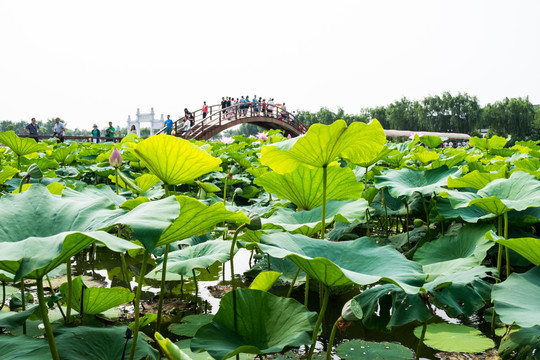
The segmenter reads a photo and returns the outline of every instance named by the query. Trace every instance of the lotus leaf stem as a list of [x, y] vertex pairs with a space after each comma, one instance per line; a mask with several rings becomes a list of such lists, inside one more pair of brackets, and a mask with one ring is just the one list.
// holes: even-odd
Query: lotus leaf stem
[[387, 237], [389, 237], [390, 225], [390, 223], [388, 215], [387, 206], [386, 204], [384, 191], [381, 192], [382, 200], [382, 205], [384, 206], [385, 216], [384, 229]]
[[123, 275], [123, 279], [127, 284], [129, 290], [132, 291], [131, 286], [131, 280], [129, 277], [129, 276], [126, 259], [125, 258], [125, 254], [122, 252], [120, 253], [122, 270]]
[[6, 296], [5, 280], [4, 282], [2, 279], [2, 295], [3, 293], [2, 304], [0, 306], [0, 311], [2, 310], [5, 304]]
[[328, 288], [324, 288], [324, 296], [322, 305], [314, 328], [312, 342], [308, 355], [306, 359], [311, 360], [313, 355], [316, 344], [318, 333], [318, 331], [321, 325], [328, 303], [330, 292]]
[[411, 246], [410, 242], [409, 225], [409, 208], [408, 203], [406, 197], [404, 202], [406, 210], [406, 228], [407, 238], [408, 248], [409, 250]]
[[[48, 282], [49, 286], [50, 289], [53, 296], [56, 296], [56, 294], [53, 287], [48, 274], [46, 274], [46, 278]], [[59, 301], [56, 302], [56, 303], [62, 316], [65, 322], [66, 317], [64, 312], [61, 306]], [[1, 306], [0, 309], [1, 311]]]
[[423, 342], [425, 337], [425, 335], [427, 328], [427, 323], [425, 322], [424, 321], [423, 326], [421, 336], [418, 343], [416, 351], [416, 359], [419, 359], [419, 353], [422, 347]]
[[[20, 285], [21, 297], [22, 311], [25, 311], [26, 307], [25, 294], [24, 279], [21, 279]], [[27, 332], [26, 327], [26, 321], [24, 321], [23, 324], [23, 333], [25, 336]]]
[[84, 292], [85, 288], [84, 283], [83, 286], [81, 288], [81, 292], [80, 309], [80, 315], [81, 325], [83, 325], [84, 319]]
[[[22, 188], [24, 183], [30, 176], [29, 174], [25, 174], [27, 175], [23, 176], [21, 180], [19, 185], [18, 192], [20, 193], [22, 192]], [[20, 168], [20, 165], [19, 166]]]
[[39, 305], [46, 334], [51, 354], [53, 360], [60, 360], [60, 358], [57, 350], [55, 341], [51, 325], [49, 319], [48, 315], [48, 311], [44, 295], [43, 284], [43, 279], [40, 277], [37, 281], [37, 292]]
[[66, 318], [65, 322], [66, 324], [70, 322], [71, 320], [71, 316], [72, 296], [73, 286], [72, 282], [71, 265], [71, 261], [69, 258], [66, 264], [66, 272], [68, 288], [67, 294], [66, 307]]
[[365, 210], [366, 216], [366, 236], [369, 237], [370, 235], [370, 215], [368, 209]]
[[234, 251], [236, 244], [237, 238], [239, 231], [246, 227], [248, 225], [244, 223], [238, 227], [234, 234], [233, 239], [231, 244], [230, 255], [230, 261], [231, 279], [231, 283], [233, 295], [233, 312], [234, 330], [237, 331], [237, 306], [236, 289], [236, 285], [234, 277]]
[[321, 230], [321, 239], [324, 240], [325, 232], [325, 226], [326, 206], [326, 198], [327, 178], [327, 165], [323, 165], [323, 187], [322, 192], [323, 190], [322, 197], [322, 201]]
[[195, 310], [197, 310], [197, 306], [199, 305], [199, 284], [197, 281], [197, 274], [195, 271], [195, 269], [191, 269], [191, 273], [193, 274], [193, 283], [195, 286]]
[[[507, 279], [510, 275], [510, 261], [509, 250], [507, 246], [505, 247], [506, 263], [506, 277]], [[508, 212], [505, 212], [504, 215], [504, 238], [505, 240], [508, 239]]]
[[162, 308], [164, 296], [165, 288], [166, 277], [167, 263], [168, 255], [170, 248], [170, 244], [167, 244], [165, 248], [162, 265], [162, 275], [161, 279], [160, 292], [158, 305], [157, 322], [156, 320], [155, 332], [159, 332], [162, 314]]
[[326, 358], [326, 360], [331, 360], [331, 357], [333, 345], [336, 333], [337, 333], [338, 325], [341, 319], [341, 315], [336, 321], [333, 326], [331, 332], [328, 342]]
[[[501, 279], [502, 278], [501, 273], [502, 257], [503, 245], [499, 243], [498, 249], [497, 264], [497, 268], [499, 279]], [[503, 236], [503, 220], [501, 215], [499, 215], [498, 220], [498, 234], [499, 236]], [[498, 282], [497, 278], [495, 282]]]
[[307, 309], [308, 306], [309, 292], [309, 274], [306, 273], [305, 288], [304, 301], [304, 305]]
[[115, 168], [115, 190], [117, 195], [119, 194], [118, 185], [118, 168]]
[[421, 197], [422, 201], [422, 202], [426, 216], [426, 227], [428, 233], [430, 228], [430, 223], [428, 207], [427, 207], [425, 199], [423, 195], [424, 194], [419, 193]]
[[136, 348], [137, 340], [139, 329], [139, 307], [141, 294], [148, 261], [150, 254], [145, 248], [143, 260], [141, 268], [140, 273], [137, 290], [136, 293], [134, 311], [135, 312], [134, 317], [133, 335], [133, 339], [130, 351], [130, 355], [129, 360], [133, 360], [134, 358]]
[[298, 276], [300, 271], [300, 267], [298, 267], [296, 271], [294, 276], [290, 285], [290, 287], [287, 294], [287, 298], [289, 298], [291, 296], [292, 292], [293, 289]]

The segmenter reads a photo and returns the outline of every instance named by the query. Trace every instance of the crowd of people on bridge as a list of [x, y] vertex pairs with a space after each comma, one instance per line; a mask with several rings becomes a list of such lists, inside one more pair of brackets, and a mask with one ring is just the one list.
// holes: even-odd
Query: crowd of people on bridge
[[[274, 109], [276, 109], [276, 117], [281, 120], [286, 121], [290, 121], [290, 114], [287, 110], [285, 103], [281, 104], [276, 104], [273, 97], [267, 101], [261, 97], [254, 95], [253, 98], [241, 96], [240, 98], [228, 97], [222, 97], [221, 104], [221, 111], [227, 118], [240, 117], [245, 117], [249, 115], [254, 116], [274, 117]], [[203, 111], [203, 118], [207, 117]]]

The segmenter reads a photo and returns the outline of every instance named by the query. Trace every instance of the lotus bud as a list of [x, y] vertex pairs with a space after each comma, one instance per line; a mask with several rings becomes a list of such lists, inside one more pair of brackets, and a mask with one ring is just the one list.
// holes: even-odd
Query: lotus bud
[[235, 195], [242, 196], [243, 194], [243, 189], [241, 188], [236, 188], [234, 192]]
[[34, 163], [30, 165], [28, 169], [28, 175], [32, 178], [36, 179], [40, 179], [44, 176], [43, 175], [38, 165]]
[[249, 215], [250, 223], [245, 226], [250, 230], [260, 230], [262, 227], [261, 219], [260, 219], [259, 215], [255, 213], [252, 213]]
[[111, 166], [115, 168], [119, 168], [122, 164], [122, 158], [119, 152], [115, 146], [109, 159], [109, 162]]
[[236, 166], [232, 166], [229, 172], [230, 174], [234, 175], [238, 174], [239, 171], [237, 167]]

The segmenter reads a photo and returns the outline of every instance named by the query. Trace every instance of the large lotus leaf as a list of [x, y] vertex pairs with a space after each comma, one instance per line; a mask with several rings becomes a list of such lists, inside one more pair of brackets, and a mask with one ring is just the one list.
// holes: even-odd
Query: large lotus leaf
[[537, 299], [540, 299], [540, 265], [522, 274], [513, 273], [506, 281], [493, 286], [492, 297], [495, 303], [495, 308], [501, 319], [506, 324], [511, 324], [515, 323], [523, 327], [530, 327], [540, 325], [540, 304]]
[[198, 314], [196, 315], [189, 315], [182, 318], [182, 323], [171, 324], [168, 328], [169, 331], [174, 334], [187, 337], [194, 337], [199, 328], [210, 323], [211, 323], [214, 315], [208, 314]]
[[476, 194], [469, 192], [448, 191], [444, 196], [450, 199], [451, 205], [455, 208], [460, 208], [474, 205], [484, 210], [497, 215], [501, 215], [511, 210], [516, 210], [521, 211], [531, 207], [538, 207], [540, 203], [540, 182], [532, 175], [518, 171], [511, 174], [510, 179], [498, 179], [494, 180], [478, 191]]
[[[7, 194], [0, 199], [0, 216], [3, 220], [0, 226], [0, 241], [15, 242], [31, 237], [51, 237], [63, 232], [81, 231], [80, 232], [108, 229], [117, 224], [124, 224], [130, 227], [134, 233], [134, 237], [148, 246], [156, 243], [164, 229], [171, 224], [178, 214], [179, 205], [174, 198], [160, 200], [143, 204], [128, 212], [122, 209], [116, 209], [114, 202], [117, 196], [108, 188], [88, 188], [81, 192], [65, 189], [62, 197], [51, 194], [44, 186], [37, 184], [31, 187], [24, 193], [15, 195]], [[117, 197], [123, 202], [125, 198]], [[32, 221], [23, 221], [19, 219], [27, 219]]]
[[175, 197], [180, 205], [180, 214], [171, 226], [165, 230], [156, 246], [164, 245], [171, 242], [189, 238], [191, 236], [208, 232], [214, 226], [219, 223], [227, 221], [239, 223], [250, 223], [249, 219], [245, 214], [238, 212], [228, 211], [221, 202], [208, 206], [195, 199], [184, 196]]
[[[133, 300], [134, 295], [129, 289], [121, 287], [101, 288], [94, 287], [88, 288], [84, 283], [81, 276], [80, 276], [72, 280], [72, 308], [79, 313], [81, 312], [81, 295], [82, 297], [83, 313], [86, 314], [95, 315], [117, 306], [124, 304]], [[64, 283], [60, 288], [60, 292], [67, 298], [68, 290], [68, 284]]]
[[[197, 245], [191, 246], [175, 251], [169, 253], [167, 263], [167, 272], [190, 277], [192, 276], [192, 270], [197, 269], [205, 268], [211, 265], [217, 261], [223, 263], [229, 260], [231, 244], [230, 241], [216, 240], [214, 241], [208, 241]], [[160, 276], [163, 264], [159, 264], [153, 271], [152, 269], [153, 276]]]
[[[490, 339], [484, 336], [480, 331], [468, 326], [444, 323], [428, 324], [423, 343], [428, 346], [439, 350], [453, 352], [468, 352], [472, 353], [485, 351], [495, 346], [494, 342]], [[415, 337], [421, 338], [422, 326], [418, 326], [414, 331]]]
[[411, 151], [412, 158], [421, 162], [424, 164], [426, 164], [432, 161], [439, 159], [439, 153], [432, 151], [420, 146], [416, 148], [412, 153]]
[[[323, 168], [311, 168], [304, 166], [300, 166], [291, 172], [284, 174], [280, 174], [276, 172], [267, 172], [255, 180], [255, 184], [262, 186], [269, 193], [274, 193], [280, 198], [284, 198], [290, 200], [301, 209], [310, 210], [322, 205], [323, 189], [322, 185], [323, 181]], [[353, 171], [349, 167], [342, 168], [338, 166], [329, 166], [327, 174], [326, 200], [341, 200], [356, 199], [360, 198], [363, 189], [363, 185], [357, 181]]]
[[155, 175], [167, 184], [181, 184], [192, 180], [211, 171], [216, 170], [222, 160], [210, 156], [206, 151], [202, 150], [186, 140], [172, 136], [164, 135], [157, 135], [149, 138], [139, 143], [134, 150], [135, 154], [143, 161], [148, 169]]
[[384, 175], [375, 177], [376, 181], [376, 187], [379, 188], [387, 187], [392, 196], [398, 198], [402, 196], [411, 196], [413, 193], [418, 192], [424, 195], [430, 195], [444, 191], [442, 187], [447, 185], [447, 180], [449, 176], [458, 176], [462, 173], [460, 169], [448, 169], [445, 165], [436, 169], [420, 171], [421, 170], [413, 170], [408, 168], [404, 168], [400, 170], [389, 170]]
[[430, 275], [430, 281], [434, 276], [467, 270], [481, 264], [486, 255], [488, 250], [493, 246], [492, 242], [485, 238], [485, 234], [494, 227], [490, 225], [468, 225], [461, 228], [456, 235], [447, 235], [433, 241], [426, 243], [415, 252], [413, 260], [423, 265], [423, 271]]
[[[266, 219], [262, 218], [263, 229], [283, 229], [294, 233], [298, 233], [310, 236], [320, 231], [321, 227], [322, 207], [318, 207], [308, 211], [297, 211], [287, 208], [278, 209], [273, 215]], [[369, 208], [367, 201], [363, 199], [357, 200], [342, 201], [336, 200], [329, 201], [326, 205], [325, 219], [326, 225], [334, 221], [349, 223], [353, 221], [363, 221]]]
[[540, 238], [532, 237], [527, 237], [506, 239], [503, 237], [497, 235], [492, 231], [486, 235], [487, 239], [494, 241], [507, 247], [513, 250], [528, 260], [536, 266], [540, 265]]
[[[437, 197], [436, 202], [437, 210], [439, 214], [446, 219], [461, 219], [466, 222], [471, 223], [476, 223], [481, 220], [493, 219], [496, 215], [475, 206], [456, 208], [452, 207], [450, 199], [441, 197]], [[443, 196], [448, 196], [448, 191], [447, 194]]]
[[134, 179], [136, 183], [140, 190], [140, 193], [143, 193], [147, 191], [155, 185], [160, 182], [160, 180], [157, 176], [150, 174], [144, 174]]
[[84, 249], [95, 241], [102, 242], [108, 247], [115, 251], [126, 251], [130, 249], [138, 249], [138, 246], [102, 231], [88, 231], [84, 232], [63, 232], [51, 236], [37, 237], [29, 237], [25, 239], [14, 242], [1, 242], [2, 250], [0, 254], [0, 268], [13, 274], [15, 274], [14, 278], [15, 282], [23, 277], [37, 279], [41, 278], [46, 274], [72, 257]]
[[338, 120], [330, 125], [313, 124], [304, 136], [268, 146], [263, 147], [261, 151], [261, 162], [280, 174], [284, 174], [292, 171], [302, 164], [314, 167], [324, 167], [341, 158], [356, 164], [369, 161], [377, 156], [382, 149], [386, 140], [383, 128], [376, 119], [369, 124], [354, 122], [348, 128], [344, 120]]
[[44, 339], [38, 339], [27, 336], [16, 336], [0, 335], [0, 353], [3, 360], [36, 360], [51, 359], [50, 349], [46, 340]]
[[[382, 327], [387, 328], [404, 325], [414, 321], [425, 322], [434, 316], [421, 298], [419, 294], [407, 294], [403, 292], [401, 288], [393, 284], [383, 284], [366, 290], [353, 298], [344, 308], [348, 307], [351, 314], [358, 319], [363, 319], [365, 325], [381, 323]], [[390, 297], [391, 306], [384, 306], [382, 298]]]
[[540, 346], [540, 326], [535, 326], [530, 328], [522, 328], [515, 332], [512, 331], [508, 336], [502, 339], [500, 346], [498, 350], [500, 356], [504, 359], [512, 358], [518, 360], [536, 360]]
[[[429, 290], [433, 297], [432, 303], [442, 309], [451, 317], [455, 318], [461, 315], [469, 316], [486, 305], [486, 297], [489, 298], [489, 294], [491, 290], [491, 284], [479, 279], [486, 276], [486, 271], [490, 269], [480, 267], [442, 278], [438, 278], [440, 284], [433, 284], [445, 287]], [[453, 282], [450, 285], [446, 286], [449, 282]], [[446, 280], [446, 284], [441, 282]]]
[[[205, 351], [196, 353], [191, 351], [191, 343], [192, 339], [188, 338], [177, 342], [174, 344], [181, 350], [189, 357], [184, 360], [214, 360], [215, 358], [211, 356], [208, 352]], [[255, 355], [253, 354], [243, 353], [239, 355], [239, 360], [253, 360]]]
[[6, 132], [0, 132], [0, 143], [1, 143], [7, 146], [17, 155], [21, 156], [33, 153], [39, 151], [43, 151], [47, 148], [45, 145], [37, 142], [31, 138], [21, 138], [16, 135], [13, 131], [8, 131]]
[[5, 166], [0, 173], [0, 184], [4, 184], [6, 181], [10, 179], [15, 175], [19, 173], [19, 170], [10, 166]]
[[33, 306], [26, 309], [28, 310], [16, 312], [10, 311], [0, 311], [0, 328], [14, 328], [22, 325], [26, 320], [29, 317], [37, 310], [37, 306]]
[[441, 137], [429, 135], [424, 135], [419, 137], [420, 142], [432, 149], [434, 149], [441, 145], [443, 141]]
[[[121, 359], [125, 346], [125, 359], [129, 358], [131, 347], [132, 339], [126, 341], [125, 336], [127, 327], [119, 327], [99, 328], [81, 326], [72, 328], [63, 328], [55, 330], [55, 338], [61, 359], [100, 360], [116, 360]], [[143, 337], [138, 337], [134, 359], [143, 359], [156, 360], [160, 359], [158, 351], [154, 349], [145, 341]]]
[[448, 178], [448, 188], [462, 188], [466, 187], [473, 188], [477, 190], [481, 189], [491, 182], [491, 181], [505, 177], [506, 168], [502, 167], [497, 173], [481, 172], [475, 170], [459, 178], [454, 179], [453, 177]]
[[234, 325], [233, 291], [228, 293], [222, 298], [220, 307], [212, 322], [200, 328], [191, 342], [191, 350], [196, 352], [204, 349], [216, 359], [225, 359], [241, 353], [265, 354], [279, 352], [289, 346], [298, 346], [310, 343], [312, 331], [316, 320], [316, 313], [310, 312], [302, 305], [293, 299], [280, 297], [259, 290], [245, 289], [239, 289], [235, 291], [237, 303], [236, 308], [238, 322], [236, 332]]
[[[407, 209], [405, 202], [393, 197], [388, 191], [388, 188], [384, 188], [383, 190], [379, 191], [369, 205], [376, 210], [376, 215], [380, 216], [391, 215], [407, 216]], [[423, 214], [424, 210], [422, 200], [422, 196], [415, 192], [412, 196], [406, 198], [409, 212], [409, 218], [420, 212]], [[384, 204], [382, 197], [384, 191]]]
[[391, 246], [380, 247], [371, 239], [366, 237], [350, 241], [333, 242], [310, 238], [306, 236], [286, 233], [276, 233], [268, 235], [263, 235], [260, 243], [256, 244], [262, 251], [278, 258], [288, 257], [311, 277], [321, 282], [328, 287], [335, 287], [354, 284], [367, 285], [381, 281], [395, 283], [409, 293], [417, 293], [425, 276], [421, 271], [421, 265], [408, 260], [400, 253]]
[[346, 359], [382, 360], [394, 360], [413, 359], [414, 357], [413, 351], [401, 345], [395, 343], [385, 342], [379, 343], [360, 340], [351, 340], [341, 344], [336, 348], [336, 352], [341, 358]]
[[473, 146], [484, 150], [495, 149], [502, 149], [506, 144], [508, 140], [499, 136], [494, 135], [496, 136], [494, 136], [490, 138], [485, 138], [471, 137], [469, 141], [471, 146]]
[[365, 161], [361, 161], [355, 164], [361, 167], [366, 168], [374, 164], [378, 161], [386, 157], [394, 155], [399, 154], [399, 151], [395, 149], [390, 148], [387, 143], [384, 146], [375, 157], [368, 159]]

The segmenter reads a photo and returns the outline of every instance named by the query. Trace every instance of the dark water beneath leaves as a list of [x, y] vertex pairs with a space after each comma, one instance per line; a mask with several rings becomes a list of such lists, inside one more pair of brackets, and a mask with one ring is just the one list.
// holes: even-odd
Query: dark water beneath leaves
[[[168, 331], [168, 326], [172, 323], [179, 323], [184, 316], [199, 313], [215, 314], [219, 308], [220, 299], [230, 288], [231, 279], [229, 263], [222, 264], [216, 263], [197, 275], [198, 297], [195, 296], [195, 283], [192, 277], [173, 281], [167, 281], [164, 305], [164, 319], [161, 326], [160, 333], [174, 341], [182, 340], [180, 337]], [[129, 285], [122, 280], [121, 262], [119, 254], [98, 246], [94, 259], [91, 251], [83, 252], [77, 256], [73, 269], [74, 275], [86, 275], [106, 283], [108, 287], [117, 286], [130, 287], [134, 291], [136, 290], [142, 255], [135, 257], [126, 256], [129, 275], [132, 280]], [[352, 323], [342, 335], [338, 330], [334, 347], [350, 339], [359, 339], [379, 342], [383, 341], [396, 342], [416, 351], [419, 343], [412, 331], [420, 324], [411, 324], [395, 328], [387, 332], [367, 328], [358, 320]], [[360, 291], [352, 286], [344, 292], [331, 295], [322, 330], [319, 346], [326, 351], [327, 338], [335, 321], [341, 314], [343, 305]], [[147, 279], [143, 287], [141, 300], [146, 311], [157, 312], [157, 306], [160, 284], [159, 280]], [[439, 310], [433, 322], [446, 322], [463, 324], [475, 327], [488, 334], [490, 327], [481, 314], [462, 319], [448, 318], [443, 310]], [[237, 287], [248, 286], [249, 280], [239, 275], [250, 269], [250, 251], [241, 248], [234, 258]], [[309, 295], [309, 310], [319, 312], [319, 295], [315, 286]], [[421, 359], [438, 359], [434, 350], [422, 345], [419, 355]], [[119, 320], [127, 322], [132, 321], [133, 306], [125, 306]], [[292, 297], [303, 303], [304, 299], [304, 286], [300, 285], [293, 290]], [[153, 323], [140, 329], [153, 338], [154, 327]], [[282, 296], [286, 295], [289, 286], [283, 286], [272, 292]], [[154, 268], [155, 264], [148, 268]]]

